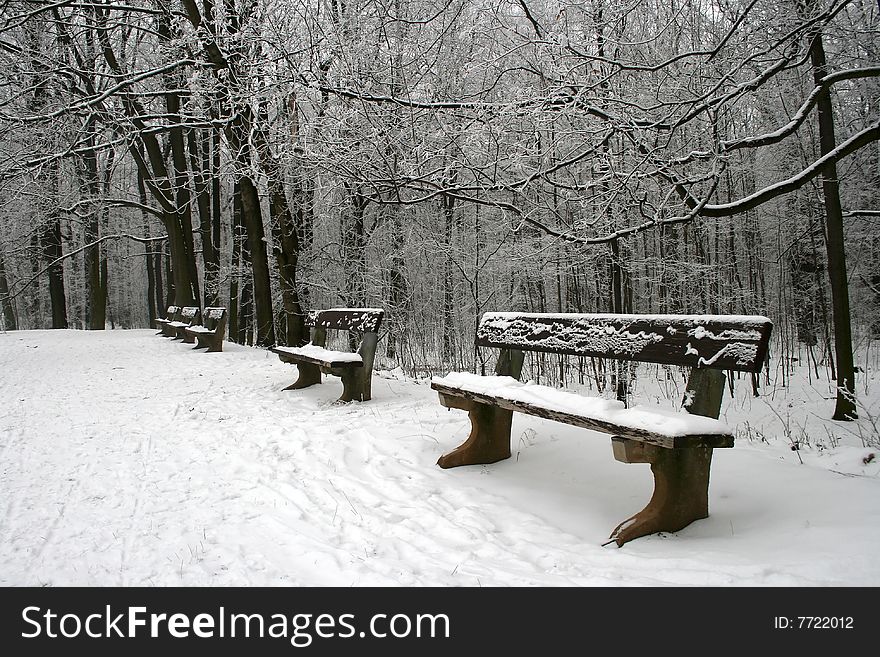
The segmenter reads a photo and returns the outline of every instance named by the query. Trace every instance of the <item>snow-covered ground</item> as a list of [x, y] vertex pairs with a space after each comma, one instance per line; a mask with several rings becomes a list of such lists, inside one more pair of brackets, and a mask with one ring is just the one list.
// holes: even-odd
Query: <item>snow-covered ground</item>
[[[206, 354], [145, 330], [96, 332], [32, 331], [0, 333], [0, 585], [470, 585], [757, 585], [761, 586], [880, 585], [880, 454], [860, 442], [857, 427], [824, 421], [833, 407], [826, 384], [801, 381], [759, 399], [751, 398], [747, 378], [738, 383], [735, 398], [726, 397], [722, 419], [739, 430], [737, 447], [714, 452], [709, 517], [675, 534], [644, 537], [619, 548], [601, 547], [616, 524], [645, 506], [652, 488], [649, 466], [614, 461], [608, 436], [515, 414], [511, 459], [494, 465], [441, 470], [435, 460], [461, 442], [468, 431], [467, 414], [442, 408], [427, 381], [414, 382], [389, 371], [375, 375], [372, 402], [332, 405], [342, 390], [337, 377], [303, 391], [280, 391], [295, 379], [295, 369], [267, 351], [224, 343], [224, 353]], [[661, 387], [642, 384], [638, 404], [657, 400]], [[868, 375], [869, 399], [877, 399], [878, 383]]]

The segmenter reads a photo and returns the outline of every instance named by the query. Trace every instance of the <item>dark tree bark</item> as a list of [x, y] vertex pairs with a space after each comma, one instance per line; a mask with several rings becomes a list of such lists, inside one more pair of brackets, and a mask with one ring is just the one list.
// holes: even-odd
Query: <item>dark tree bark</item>
[[[52, 329], [67, 329], [68, 325], [64, 283], [63, 262], [57, 262], [48, 270], [49, 288], [52, 316]], [[44, 256], [47, 262], [52, 262], [62, 257], [62, 245], [60, 223], [60, 218], [56, 215], [49, 219], [42, 232], [41, 241]]]
[[441, 199], [441, 205], [444, 217], [444, 244], [446, 251], [446, 256], [444, 260], [443, 283], [443, 315], [442, 338], [442, 352], [445, 362], [451, 362], [455, 357], [455, 314], [453, 281], [452, 260], [453, 256], [452, 251], [454, 230], [455, 198], [445, 194]]
[[[162, 283], [161, 268], [161, 243], [150, 242], [145, 245], [145, 266], [147, 278], [147, 304], [150, 328], [155, 327], [155, 319], [160, 316], [164, 317], [165, 308], [162, 307], [163, 297], [161, 290]], [[147, 207], [147, 198], [142, 177], [137, 175], [139, 199], [142, 206]], [[146, 211], [142, 209], [143, 229], [145, 238], [151, 236], [149, 216]]]
[[219, 306], [219, 275], [220, 271], [219, 254], [215, 233], [211, 194], [213, 190], [212, 178], [216, 177], [211, 168], [212, 163], [209, 134], [205, 132], [202, 138], [198, 138], [195, 130], [189, 130], [187, 140], [200, 224], [199, 233], [201, 240], [204, 271], [204, 307]]
[[[271, 229], [273, 238], [273, 251], [279, 276], [282, 299], [282, 324], [279, 328], [285, 345], [299, 346], [308, 342], [308, 331], [305, 325], [305, 314], [301, 301], [297, 273], [301, 246], [300, 237], [303, 225], [312, 223], [311, 187], [307, 182], [300, 166], [296, 166], [294, 197], [295, 201], [292, 209], [285, 192], [283, 170], [270, 149], [267, 132], [268, 117], [267, 108], [263, 105], [257, 119], [255, 139], [261, 167], [267, 178]], [[291, 139], [295, 144], [298, 138], [295, 97], [288, 98], [290, 131]], [[301, 157], [301, 150], [297, 145], [294, 152]]]
[[[164, 226], [168, 234], [172, 265], [169, 280], [169, 295], [173, 291], [174, 306], [192, 306], [198, 298], [198, 282], [193, 252], [187, 171], [183, 145], [183, 132], [180, 126], [170, 131], [173, 170], [169, 172], [164, 151], [155, 132], [149, 131], [143, 117], [150, 115], [134, 94], [123, 94], [121, 104], [135, 131], [128, 149], [136, 164], [145, 186], [157, 202]], [[108, 14], [99, 14], [97, 34], [102, 55], [116, 79], [125, 79], [128, 74], [118, 60], [106, 28]], [[175, 84], [169, 84], [164, 96], [168, 113], [179, 118], [180, 98]], [[163, 15], [158, 22], [161, 32], [170, 19]], [[163, 39], [170, 39], [170, 32]], [[98, 93], [93, 89], [88, 90], [93, 93]]]
[[[160, 304], [164, 309], [171, 305], [181, 305], [175, 301], [177, 298], [175, 290], [175, 278], [172, 269], [172, 259], [169, 253], [163, 248], [157, 263], [159, 267], [164, 263], [164, 273], [167, 284], [167, 290], [162, 303]], [[167, 247], [170, 252], [170, 240]], [[161, 295], [161, 289], [156, 291]]]
[[4, 265], [2, 251], [0, 251], [0, 309], [2, 309], [3, 325], [4, 330], [17, 330], [17, 320], [14, 307], [9, 296], [9, 287]]
[[[183, 0], [183, 6], [188, 19], [198, 31], [204, 55], [212, 65], [212, 69], [217, 75], [221, 103], [228, 106], [230, 114], [225, 125], [225, 135], [237, 170], [243, 223], [247, 230], [248, 248], [253, 275], [253, 302], [256, 324], [256, 343], [261, 346], [273, 346], [276, 342], [267, 247], [259, 196], [255, 180], [251, 176], [252, 160], [249, 140], [255, 126], [254, 112], [245, 99], [247, 95], [242, 75], [238, 70], [240, 53], [234, 50], [228, 53], [221, 51], [214, 39], [215, 32], [218, 28], [213, 3], [204, 3], [206, 14], [204, 18], [195, 0]], [[229, 36], [237, 34], [241, 29], [238, 15], [232, 11], [226, 18], [226, 23], [223, 27]], [[238, 313], [241, 321], [244, 308], [243, 301]]]
[[406, 232], [400, 214], [400, 210], [392, 206], [387, 210], [393, 213], [391, 220], [391, 252], [389, 256], [389, 267], [388, 276], [389, 290], [388, 303], [390, 311], [388, 317], [389, 330], [387, 336], [386, 354], [388, 358], [399, 358], [401, 349], [405, 341], [407, 323], [409, 312], [409, 287], [405, 272], [406, 266], [403, 251], [405, 247], [405, 238]]
[[[38, 174], [38, 178], [46, 185], [47, 193], [46, 206], [43, 210], [46, 216], [44, 222], [39, 219], [38, 237], [33, 238], [38, 241], [39, 250], [48, 264], [60, 259], [63, 255], [60, 220], [58, 206], [59, 178], [59, 162], [53, 161], [47, 166], [47, 170]], [[32, 94], [26, 98], [26, 103], [30, 111], [37, 113], [43, 110], [51, 100], [50, 73], [44, 60], [38, 55], [42, 50], [44, 35], [38, 23], [28, 22], [24, 24], [25, 37], [34, 56], [30, 63], [32, 72], [30, 83]], [[68, 328], [68, 323], [64, 283], [63, 262], [58, 262], [48, 268], [49, 290], [52, 319], [52, 328]]]
[[[832, 310], [838, 391], [833, 419], [840, 420], [851, 420], [857, 417], [855, 401], [855, 376], [852, 346], [852, 335], [843, 224], [843, 216], [839, 192], [839, 182], [836, 164], [832, 161], [826, 166], [821, 175], [826, 218], [826, 245], [829, 277], [831, 286]], [[825, 87], [820, 93], [817, 101], [820, 152], [823, 156], [834, 151], [836, 144], [833, 110], [829, 89]], [[812, 31], [810, 53], [816, 85], [829, 73], [825, 54], [821, 29]], [[815, 6], [815, 0], [809, 0], [808, 6]]]
[[228, 330], [230, 338], [240, 344], [253, 344], [253, 286], [251, 280], [251, 261], [247, 228], [244, 223], [244, 210], [240, 180], [234, 184], [233, 197], [232, 257], [232, 279], [230, 287], [230, 306]]

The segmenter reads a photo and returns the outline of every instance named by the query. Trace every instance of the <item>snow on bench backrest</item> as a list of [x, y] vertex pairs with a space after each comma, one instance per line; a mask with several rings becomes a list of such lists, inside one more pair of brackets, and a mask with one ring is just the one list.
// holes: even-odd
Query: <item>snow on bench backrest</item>
[[482, 346], [575, 355], [680, 365], [702, 368], [760, 372], [766, 357], [772, 324], [769, 319], [763, 316], [683, 315], [628, 315], [559, 313], [555, 314], [490, 312], [483, 315], [477, 333], [476, 344]]
[[204, 316], [209, 319], [218, 320], [222, 318], [225, 308], [219, 307], [209, 307], [205, 309]]
[[337, 330], [356, 330], [364, 332], [377, 332], [385, 311], [378, 308], [332, 308], [327, 310], [311, 311], [306, 320], [306, 325], [321, 328]]
[[199, 311], [199, 307], [184, 307], [181, 314], [184, 318], [191, 319], [196, 316]]

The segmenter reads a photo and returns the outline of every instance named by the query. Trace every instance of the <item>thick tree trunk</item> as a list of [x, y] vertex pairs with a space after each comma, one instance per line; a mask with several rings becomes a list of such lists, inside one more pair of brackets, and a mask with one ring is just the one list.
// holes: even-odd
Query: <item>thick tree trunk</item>
[[0, 251], [0, 310], [2, 310], [3, 326], [3, 330], [17, 330], [17, 320], [14, 307], [12, 301], [9, 296], [9, 288], [4, 265], [2, 251]]
[[[172, 259], [170, 253], [163, 248], [159, 262], [160, 266], [164, 261], [164, 274], [167, 285], [166, 294], [161, 305], [165, 308], [170, 305], [180, 305], [176, 303], [175, 280], [172, 268]], [[170, 240], [167, 247], [170, 252]]]
[[[67, 329], [68, 325], [64, 284], [63, 262], [58, 262], [49, 268], [48, 272], [50, 297], [52, 316], [52, 329]], [[44, 257], [49, 263], [62, 258], [62, 247], [60, 221], [59, 217], [55, 216], [50, 218], [42, 233], [41, 241]]]
[[[101, 273], [104, 248], [100, 243], [86, 250], [84, 254], [84, 270], [86, 286], [85, 321], [86, 328], [92, 330], [101, 330], [105, 329], [106, 311], [106, 290], [102, 289], [102, 280]], [[81, 190], [84, 197], [91, 200], [93, 205], [84, 221], [84, 240], [86, 244], [95, 243], [100, 237], [100, 223], [99, 210], [95, 205], [100, 195], [97, 152], [91, 148], [81, 154]], [[94, 131], [89, 134], [88, 141], [90, 145], [94, 144]]]
[[[256, 344], [265, 347], [273, 346], [276, 342], [271, 293], [271, 286], [268, 262], [268, 254], [258, 192], [254, 183], [249, 176], [243, 176], [240, 180], [243, 218], [247, 231], [248, 250], [253, 274], [253, 292], [254, 318], [256, 322]], [[244, 293], [241, 310], [245, 311]]]
[[[268, 108], [263, 104], [257, 117], [257, 127], [254, 138], [261, 168], [268, 180], [270, 222], [273, 240], [273, 251], [279, 276], [282, 300], [282, 316], [280, 336], [285, 345], [298, 346], [308, 343], [308, 336], [297, 277], [301, 246], [300, 235], [303, 227], [312, 223], [312, 187], [297, 162], [294, 183], [294, 203], [289, 203], [285, 190], [283, 171], [270, 149], [267, 132], [268, 128]], [[291, 139], [295, 145], [298, 138], [295, 99], [292, 95], [287, 102], [294, 113], [288, 115]], [[297, 157], [302, 154], [299, 146], [294, 146]]]
[[[161, 314], [164, 318], [165, 308], [161, 306], [162, 302], [161, 285], [161, 257], [157, 252], [161, 251], [161, 242], [150, 242], [145, 245], [145, 266], [147, 278], [147, 305], [149, 321], [149, 327], [154, 327], [156, 318]], [[142, 177], [138, 175], [138, 184], [139, 199], [142, 206], [147, 206], [147, 199]], [[151, 237], [150, 223], [147, 211], [142, 211], [144, 237]]]
[[204, 271], [204, 307], [219, 306], [219, 276], [220, 270], [218, 246], [214, 226], [214, 218], [211, 195], [214, 187], [211, 181], [216, 177], [212, 169], [212, 163], [209, 133], [205, 132], [200, 142], [197, 138], [195, 130], [191, 130], [187, 136], [191, 170], [192, 170], [200, 224], [199, 233], [201, 240]]
[[[829, 277], [831, 286], [832, 308], [838, 391], [833, 419], [840, 420], [851, 420], [857, 417], [855, 398], [854, 364], [852, 346], [852, 336], [842, 211], [839, 193], [839, 182], [836, 164], [832, 162], [826, 166], [821, 176], [826, 218], [826, 243]], [[833, 110], [830, 94], [826, 86], [819, 94], [817, 104], [821, 156], [834, 151], [836, 144]], [[828, 74], [828, 70], [821, 31], [817, 30], [812, 33], [811, 58], [816, 85]]]

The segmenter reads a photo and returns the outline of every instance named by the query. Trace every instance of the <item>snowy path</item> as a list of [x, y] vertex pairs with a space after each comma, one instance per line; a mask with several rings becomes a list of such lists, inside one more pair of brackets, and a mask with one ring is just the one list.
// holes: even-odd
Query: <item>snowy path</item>
[[32, 331], [0, 334], [0, 585], [741, 585], [880, 585], [880, 477], [846, 476], [818, 467], [802, 466], [779, 450], [748, 445], [716, 452], [710, 491], [712, 516], [675, 535], [644, 538], [617, 549], [601, 547], [612, 527], [645, 504], [651, 489], [648, 467], [614, 462], [607, 436], [519, 415], [514, 420], [513, 458], [501, 464], [444, 471], [434, 465], [439, 455], [457, 445], [467, 430], [467, 414], [443, 409], [428, 386], [383, 375], [374, 381], [374, 399], [364, 404], [330, 405], [342, 388], [336, 377], [306, 391], [282, 392], [296, 372], [268, 352], [225, 344], [223, 354], [205, 354], [145, 331]]

